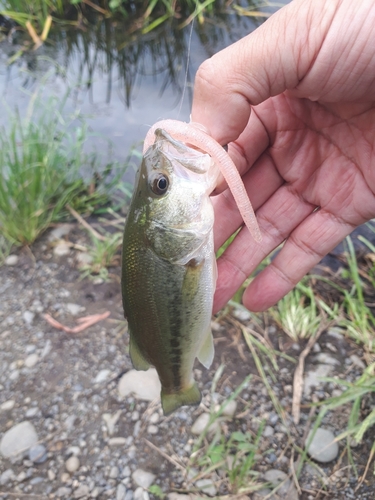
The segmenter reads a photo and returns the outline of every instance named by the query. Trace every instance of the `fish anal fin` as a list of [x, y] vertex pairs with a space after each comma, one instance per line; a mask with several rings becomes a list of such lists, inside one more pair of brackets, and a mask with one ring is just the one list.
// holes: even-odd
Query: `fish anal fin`
[[161, 402], [164, 415], [167, 416], [180, 407], [184, 405], [198, 405], [201, 400], [201, 393], [195, 381], [188, 389], [184, 389], [177, 393], [168, 394], [161, 391]]
[[211, 365], [214, 357], [214, 345], [213, 338], [211, 330], [208, 330], [206, 337], [197, 356], [200, 363], [208, 369]]
[[129, 351], [130, 357], [133, 365], [135, 369], [141, 371], [145, 371], [149, 369], [150, 368], [150, 364], [144, 358], [135, 342], [130, 338]]

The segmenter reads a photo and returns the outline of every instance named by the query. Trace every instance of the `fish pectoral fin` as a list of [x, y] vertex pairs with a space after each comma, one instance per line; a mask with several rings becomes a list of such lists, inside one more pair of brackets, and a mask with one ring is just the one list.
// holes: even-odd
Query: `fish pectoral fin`
[[193, 382], [193, 385], [186, 389], [176, 393], [170, 394], [164, 393], [162, 388], [161, 395], [161, 402], [164, 415], [166, 416], [176, 410], [180, 407], [184, 405], [198, 405], [201, 400], [201, 394], [196, 382]]
[[197, 356], [198, 359], [203, 366], [208, 369], [211, 365], [214, 357], [214, 347], [213, 338], [211, 330], [210, 329], [207, 333], [206, 337]]
[[135, 342], [130, 338], [129, 351], [130, 357], [133, 365], [135, 369], [141, 371], [145, 371], [149, 369], [150, 368], [150, 364], [144, 358]]

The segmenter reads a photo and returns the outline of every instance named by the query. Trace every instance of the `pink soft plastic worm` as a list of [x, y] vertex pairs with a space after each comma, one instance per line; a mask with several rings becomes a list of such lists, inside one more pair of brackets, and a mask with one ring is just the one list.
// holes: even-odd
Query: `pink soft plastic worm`
[[249, 230], [255, 241], [260, 242], [262, 237], [253, 208], [249, 199], [240, 175], [235, 165], [223, 147], [205, 132], [199, 128], [198, 124], [190, 124], [175, 120], [168, 119], [160, 121], [153, 125], [149, 130], [145, 138], [143, 152], [145, 152], [155, 142], [155, 130], [159, 128], [164, 130], [175, 139], [194, 146], [209, 154], [218, 166], [230, 189], [245, 224]]

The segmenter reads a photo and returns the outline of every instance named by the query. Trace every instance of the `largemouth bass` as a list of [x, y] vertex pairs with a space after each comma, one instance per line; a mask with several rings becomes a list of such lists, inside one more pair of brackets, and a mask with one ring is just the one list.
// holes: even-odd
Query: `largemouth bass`
[[217, 272], [213, 241], [214, 212], [209, 196], [216, 184], [218, 169], [212, 168], [212, 160], [209, 155], [193, 149], [174, 139], [162, 129], [156, 129], [155, 134], [156, 140], [146, 151], [137, 178], [124, 233], [122, 275], [123, 306], [128, 323], [130, 338], [129, 350], [132, 362], [136, 370], [147, 370], [151, 364], [155, 367], [161, 382], [161, 401], [164, 414], [169, 414], [183, 405], [199, 404], [201, 395], [193, 376], [193, 366], [196, 357], [207, 368], [211, 365], [214, 353], [213, 340], [210, 325]]

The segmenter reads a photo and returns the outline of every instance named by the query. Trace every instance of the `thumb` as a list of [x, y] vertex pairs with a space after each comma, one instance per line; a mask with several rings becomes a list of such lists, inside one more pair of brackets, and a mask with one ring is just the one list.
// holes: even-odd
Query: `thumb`
[[245, 128], [248, 122], [252, 106], [260, 103], [272, 96], [278, 95], [288, 89], [295, 89], [307, 72], [317, 55], [341, 0], [295, 0], [270, 17], [263, 25], [247, 36], [203, 62], [196, 74], [191, 120], [207, 127], [211, 135], [223, 145], [235, 140]]

